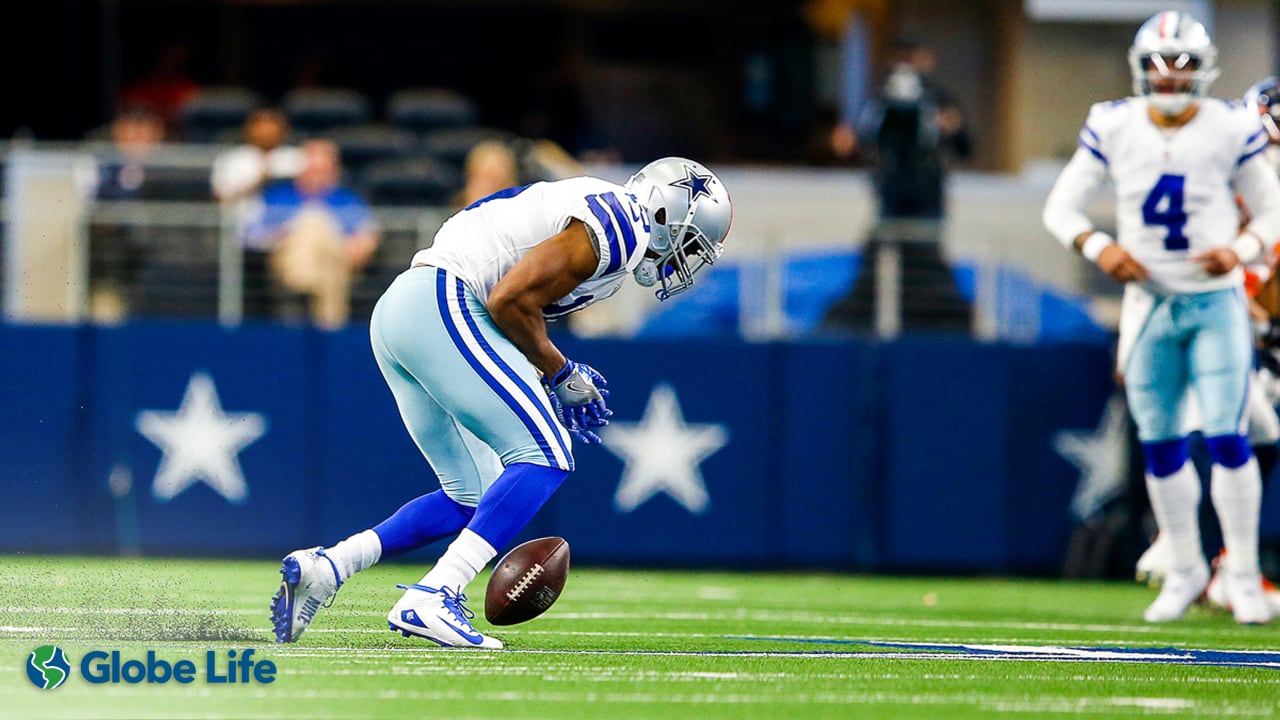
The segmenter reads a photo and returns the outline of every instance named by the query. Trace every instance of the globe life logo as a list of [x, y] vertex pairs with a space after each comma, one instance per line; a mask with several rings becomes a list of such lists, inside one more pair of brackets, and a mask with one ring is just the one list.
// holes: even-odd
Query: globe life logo
[[43, 690], [52, 690], [61, 686], [70, 675], [70, 665], [62, 650], [58, 646], [46, 645], [37, 648], [30, 653], [26, 665], [27, 676], [35, 686]]
[[[249, 648], [242, 651], [227, 650], [224, 656], [213, 650], [206, 651], [203, 664], [191, 659], [168, 660], [157, 657], [156, 650], [147, 650], [144, 658], [124, 659], [119, 650], [93, 650], [86, 653], [79, 663], [79, 673], [89, 684], [166, 684], [170, 682], [187, 685], [200, 679], [209, 684], [269, 684], [276, 680], [277, 667], [271, 660], [255, 659], [255, 649]], [[63, 685], [71, 674], [71, 665], [64, 652], [56, 646], [47, 645], [34, 649], [27, 658], [26, 669], [28, 677], [35, 686], [44, 690], [51, 690]]]
[[[148, 650], [144, 660], [134, 659], [122, 661], [120, 651], [114, 650], [110, 652], [97, 650], [87, 653], [81, 662], [81, 675], [92, 684], [118, 683], [135, 684], [141, 683], [162, 684], [171, 680], [180, 684], [190, 684], [196, 679], [198, 668], [196, 663], [188, 659], [171, 662], [157, 658], [155, 650]], [[237, 659], [237, 650], [228, 650], [225, 663], [220, 663], [217, 652], [207, 651], [204, 666], [204, 680], [211, 684], [259, 683], [267, 684], [275, 681], [276, 665], [268, 660], [253, 660], [255, 649], [249, 648], [241, 652]]]

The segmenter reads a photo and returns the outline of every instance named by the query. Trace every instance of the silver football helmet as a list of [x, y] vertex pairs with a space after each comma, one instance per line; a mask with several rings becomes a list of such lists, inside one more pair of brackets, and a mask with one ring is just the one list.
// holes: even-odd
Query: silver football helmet
[[724, 185], [714, 173], [695, 161], [677, 157], [669, 157], [654, 161], [643, 167], [627, 181], [626, 188], [646, 209], [650, 234], [646, 256], [634, 272], [635, 281], [646, 287], [661, 283], [655, 294], [661, 302], [693, 285], [693, 277], [702, 267], [713, 264], [723, 252], [723, 243], [732, 222], [732, 203]]
[[1219, 74], [1216, 64], [1217, 51], [1203, 25], [1190, 15], [1175, 11], [1166, 11], [1153, 16], [1140, 27], [1127, 56], [1132, 74], [1134, 94], [1148, 98], [1152, 106], [1166, 115], [1176, 115], [1207, 94], [1210, 86]]

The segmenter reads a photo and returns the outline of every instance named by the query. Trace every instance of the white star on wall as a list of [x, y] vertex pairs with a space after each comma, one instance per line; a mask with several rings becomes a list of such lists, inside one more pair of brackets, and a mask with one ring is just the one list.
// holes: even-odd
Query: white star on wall
[[1111, 500], [1123, 493], [1127, 486], [1129, 461], [1127, 437], [1128, 419], [1126, 402], [1122, 393], [1116, 392], [1108, 401], [1097, 428], [1093, 430], [1063, 430], [1054, 434], [1052, 441], [1055, 451], [1080, 470], [1080, 477], [1071, 505], [1072, 514], [1079, 520], [1086, 520], [1098, 512]]
[[660, 384], [653, 389], [641, 421], [637, 423], [612, 422], [600, 433], [605, 447], [623, 460], [626, 466], [614, 500], [616, 509], [628, 514], [660, 492], [668, 494], [691, 513], [700, 514], [709, 506], [709, 497], [699, 466], [702, 460], [719, 450], [728, 442], [728, 431], [722, 424], [688, 424], [684, 420], [676, 393], [670, 385]]
[[202, 371], [192, 375], [179, 408], [174, 412], [149, 410], [138, 413], [135, 428], [163, 452], [151, 492], [157, 501], [167, 502], [198, 482], [204, 482], [231, 503], [241, 503], [247, 498], [248, 491], [237, 453], [266, 433], [267, 424], [263, 415], [256, 413], [224, 413], [212, 378]]

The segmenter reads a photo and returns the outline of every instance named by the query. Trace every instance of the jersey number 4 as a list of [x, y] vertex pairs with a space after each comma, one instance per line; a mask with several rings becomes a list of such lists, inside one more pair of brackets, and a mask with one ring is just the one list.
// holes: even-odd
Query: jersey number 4
[[1142, 206], [1142, 217], [1145, 225], [1164, 227], [1167, 231], [1163, 244], [1167, 250], [1185, 250], [1189, 248], [1189, 242], [1184, 230], [1188, 217], [1184, 209], [1184, 198], [1185, 176], [1179, 175], [1163, 174], [1147, 196]]

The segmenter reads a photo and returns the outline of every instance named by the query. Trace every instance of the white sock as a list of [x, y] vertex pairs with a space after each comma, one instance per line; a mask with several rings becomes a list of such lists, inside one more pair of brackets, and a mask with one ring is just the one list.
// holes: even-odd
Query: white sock
[[1211, 477], [1211, 497], [1218, 516], [1227, 553], [1224, 562], [1228, 571], [1232, 573], [1259, 573], [1258, 549], [1261, 497], [1262, 491], [1261, 478], [1256, 459], [1251, 457], [1246, 464], [1234, 469], [1214, 464]]
[[1198, 521], [1198, 516], [1201, 493], [1200, 480], [1192, 464], [1188, 461], [1171, 475], [1158, 479], [1148, 473], [1146, 477], [1146, 484], [1153, 512], [1162, 534], [1166, 534], [1170, 543], [1173, 570], [1186, 571], [1205, 564]]
[[464, 528], [459, 535], [450, 545], [444, 554], [418, 584], [433, 588], [448, 587], [459, 593], [466, 587], [497, 553], [495, 549], [483, 538], [469, 529]]
[[382, 549], [381, 539], [374, 530], [370, 529], [353, 535], [330, 548], [325, 549], [325, 555], [334, 561], [344, 582], [354, 574], [370, 567], [380, 560]]

